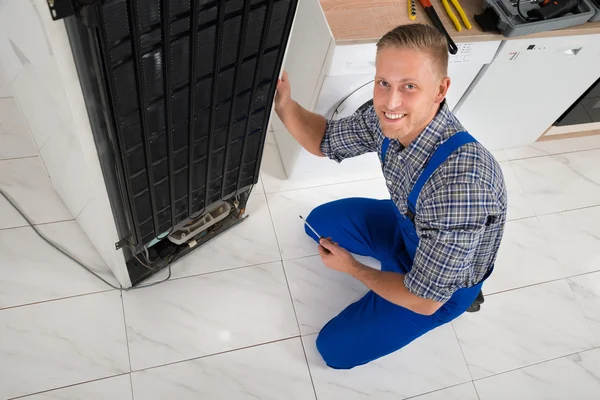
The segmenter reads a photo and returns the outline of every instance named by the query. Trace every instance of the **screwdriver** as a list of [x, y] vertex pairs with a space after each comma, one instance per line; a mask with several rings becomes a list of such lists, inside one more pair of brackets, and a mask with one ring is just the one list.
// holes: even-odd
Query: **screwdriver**
[[[304, 223], [319, 239], [320, 242], [320, 239], [324, 239], [324, 237], [318, 234], [316, 230], [300, 215], [299, 216], [299, 217]], [[330, 253], [330, 251], [329, 250], [325, 248], [326, 253]]]

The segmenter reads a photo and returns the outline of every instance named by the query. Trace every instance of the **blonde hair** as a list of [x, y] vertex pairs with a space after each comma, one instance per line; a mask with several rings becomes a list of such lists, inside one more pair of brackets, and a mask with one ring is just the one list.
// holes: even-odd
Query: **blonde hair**
[[429, 53], [435, 66], [442, 77], [447, 76], [448, 64], [448, 43], [446, 38], [440, 32], [430, 25], [422, 24], [409, 24], [398, 26], [381, 37], [377, 44], [377, 53], [386, 48], [408, 48]]

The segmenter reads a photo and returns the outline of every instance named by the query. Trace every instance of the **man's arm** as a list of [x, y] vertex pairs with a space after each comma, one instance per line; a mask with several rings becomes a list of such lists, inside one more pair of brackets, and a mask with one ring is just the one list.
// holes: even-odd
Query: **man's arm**
[[[392, 303], [406, 308], [416, 313], [426, 315], [431, 315], [437, 311], [443, 304], [443, 303], [419, 297], [409, 292], [404, 283], [404, 274], [394, 272], [380, 271], [364, 265], [359, 262], [346, 250], [326, 239], [321, 239], [319, 249], [320, 254], [325, 264], [329, 267], [336, 270], [347, 273], [360, 281], [371, 290], [381, 297]], [[326, 248], [330, 253], [325, 252]]]
[[275, 103], [275, 111], [292, 136], [297, 140], [299, 144], [309, 152], [320, 157], [325, 156], [321, 150], [321, 143], [325, 134], [326, 128], [326, 119], [322, 116], [310, 112], [291, 99], [291, 90], [287, 74], [284, 70], [282, 77], [278, 82]]
[[374, 136], [373, 127], [376, 123], [377, 116], [372, 109], [336, 120], [327, 120], [322, 116], [310, 112], [291, 99], [291, 90], [286, 71], [278, 82], [275, 103], [275, 110], [287, 129], [300, 145], [312, 154], [322, 157], [327, 157], [341, 163], [346, 158], [353, 157], [377, 150], [377, 142]]
[[[486, 185], [475, 182], [476, 178], [471, 181], [454, 183], [432, 189], [433, 194], [423, 198], [419, 208], [419, 216], [416, 222], [421, 232], [419, 243], [414, 258], [411, 270], [405, 275], [404, 284], [409, 291], [415, 295], [436, 301], [445, 302], [459, 289], [475, 284], [473, 267], [479, 246], [485, 235], [488, 216], [503, 214], [502, 210]], [[468, 179], [470, 172], [468, 168], [459, 172]], [[469, 161], [462, 162], [468, 167]], [[458, 173], [453, 168], [452, 173]]]
[[350, 275], [362, 282], [366, 286], [381, 297], [395, 304], [406, 308], [416, 313], [426, 315], [431, 315], [437, 311], [444, 303], [438, 302], [420, 297], [410, 293], [404, 284], [404, 274], [394, 272], [380, 271], [356, 262], [358, 263], [349, 271]]

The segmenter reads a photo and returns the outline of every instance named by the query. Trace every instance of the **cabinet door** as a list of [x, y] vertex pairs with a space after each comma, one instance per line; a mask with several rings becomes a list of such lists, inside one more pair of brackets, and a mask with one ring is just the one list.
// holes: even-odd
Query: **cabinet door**
[[584, 35], [582, 36], [510, 40], [504, 42], [491, 64], [484, 69], [469, 91], [455, 110], [456, 115], [470, 133], [488, 148], [492, 149], [512, 147], [530, 144], [542, 135], [555, 121], [585, 90], [589, 88], [600, 75], [600, 35]]

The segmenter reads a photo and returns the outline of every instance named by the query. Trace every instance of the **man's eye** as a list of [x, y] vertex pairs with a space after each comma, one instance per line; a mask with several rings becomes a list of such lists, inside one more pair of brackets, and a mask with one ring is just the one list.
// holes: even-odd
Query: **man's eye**
[[411, 90], [416, 88], [416, 86], [412, 84], [408, 84], [404, 86], [406, 87], [406, 88]]
[[388, 83], [384, 81], [380, 81], [379, 84], [384, 87], [388, 87], [389, 85]]

